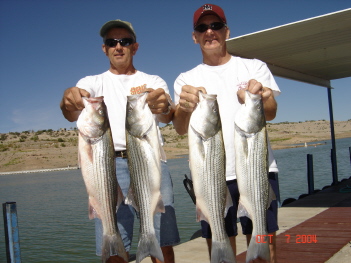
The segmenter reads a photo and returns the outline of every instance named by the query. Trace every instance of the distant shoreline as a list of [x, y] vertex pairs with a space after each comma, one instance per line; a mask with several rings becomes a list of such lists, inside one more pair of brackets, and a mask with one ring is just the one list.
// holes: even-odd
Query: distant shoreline
[[[35, 131], [28, 131], [20, 133], [15, 133], [1, 134], [0, 153], [0, 175], [13, 174], [24, 174], [39, 171], [43, 172], [48, 171], [56, 171], [74, 169], [78, 166], [78, 134], [77, 130], [68, 130], [62, 129], [58, 131], [46, 130], [34, 132]], [[329, 121], [320, 120], [322, 121], [313, 121], [273, 124], [267, 122], [267, 128], [272, 149], [275, 150], [304, 147], [305, 142], [310, 147], [314, 146], [318, 147], [318, 143], [331, 140]], [[164, 139], [164, 149], [168, 160], [181, 158], [185, 158], [188, 154], [188, 139], [187, 135], [178, 135], [172, 124], [170, 124], [160, 128], [162, 134]], [[347, 138], [351, 138], [351, 120], [346, 121], [334, 121], [335, 133], [336, 139]]]
[[19, 174], [37, 173], [42, 172], [62, 171], [69, 170], [76, 170], [80, 168], [76, 166], [74, 167], [59, 168], [43, 169], [28, 170], [18, 171], [0, 172], [0, 176], [6, 175]]
[[[29, 170], [10, 171], [6, 172], [0, 172], [0, 176], [10, 175], [15, 174], [25, 174], [34, 173], [49, 172], [56, 171], [75, 170], [79, 170], [79, 166], [68, 166], [70, 167], [58, 168], [37, 169]], [[186, 153], [174, 154], [170, 155], [172, 156], [167, 157], [167, 160], [186, 158], [188, 155], [187, 151]], [[277, 149], [273, 149], [276, 150], [287, 149], [305, 147], [305, 145], [300, 143], [299, 144], [289, 145], [291, 146], [284, 147]], [[317, 142], [317, 143], [312, 141], [310, 142], [305, 142], [307, 143], [307, 147], [315, 147], [320, 145], [324, 145], [326, 143]], [[343, 138], [339, 138], [337, 139], [342, 139], [351, 138], [351, 137], [347, 137]], [[332, 139], [327, 139], [329, 140], [320, 140], [323, 141], [329, 141]]]

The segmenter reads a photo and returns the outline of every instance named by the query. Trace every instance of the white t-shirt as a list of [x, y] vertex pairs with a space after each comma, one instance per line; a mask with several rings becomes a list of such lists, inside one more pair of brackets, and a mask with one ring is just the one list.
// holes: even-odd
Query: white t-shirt
[[[154, 90], [161, 88], [165, 90], [165, 92], [169, 94], [168, 86], [164, 80], [158, 76], [154, 75], [150, 75], [139, 71], [132, 75], [116, 75], [109, 71], [107, 71], [101, 74], [92, 76], [88, 76], [79, 80], [76, 86], [89, 92], [91, 97], [95, 97], [104, 96], [104, 101], [107, 107], [108, 115], [111, 128], [115, 151], [121, 151], [126, 149], [125, 126], [127, 96], [142, 93], [147, 88], [153, 88]], [[159, 137], [162, 146], [162, 137], [158, 128]]]
[[[216, 94], [218, 102], [221, 118], [223, 135], [226, 153], [226, 174], [227, 180], [231, 180], [236, 179], [235, 169], [234, 136], [234, 121], [235, 115], [240, 105], [237, 96], [237, 91], [246, 87], [250, 79], [254, 79], [262, 83], [263, 86], [272, 89], [274, 96], [280, 95], [280, 90], [266, 64], [259, 60], [255, 59], [245, 59], [233, 56], [226, 64], [218, 66], [210, 66], [205, 64], [201, 64], [190, 70], [179, 75], [174, 84], [174, 93], [175, 103], [178, 104], [182, 86], [187, 85], [198, 87], [204, 87], [208, 94]], [[278, 172], [277, 166], [271, 149], [269, 146], [270, 166], [270, 172]]]

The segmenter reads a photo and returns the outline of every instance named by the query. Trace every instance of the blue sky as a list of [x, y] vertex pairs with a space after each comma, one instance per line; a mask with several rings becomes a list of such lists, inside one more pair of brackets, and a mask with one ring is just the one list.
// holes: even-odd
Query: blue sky
[[[19, 1], [0, 0], [0, 85], [2, 97], [0, 105], [1, 118], [0, 133], [31, 130], [70, 128], [76, 125], [64, 119], [59, 108], [59, 103], [66, 88], [74, 86], [80, 78], [101, 73], [107, 70], [109, 65], [107, 59], [101, 50], [102, 41], [98, 33], [100, 28], [107, 20], [120, 19], [132, 22], [135, 29], [140, 46], [134, 61], [136, 68], [147, 73], [159, 75], [167, 82], [173, 98], [173, 82], [180, 73], [192, 68], [201, 62], [201, 54], [198, 46], [193, 43], [191, 37], [193, 12], [199, 7], [207, 2], [195, 0], [156, 0], [144, 1], [74, 0], [46, 1], [26, 0]], [[208, 3], [218, 4], [225, 10], [232, 37], [250, 33], [351, 7], [350, 0], [274, 0], [248, 0], [244, 1], [230, 0], [212, 1]], [[274, 122], [316, 120], [329, 120], [329, 113], [327, 103], [327, 92], [325, 88], [284, 79], [276, 78], [282, 92], [278, 99], [278, 114]], [[339, 80], [331, 81], [334, 88], [332, 92], [334, 115], [335, 120], [350, 120], [351, 77]]]

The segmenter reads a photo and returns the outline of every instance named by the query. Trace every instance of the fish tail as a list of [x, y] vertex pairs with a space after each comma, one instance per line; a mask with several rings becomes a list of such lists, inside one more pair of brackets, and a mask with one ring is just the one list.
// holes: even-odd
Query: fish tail
[[246, 262], [249, 262], [255, 259], [260, 258], [267, 261], [268, 262], [270, 261], [270, 257], [269, 242], [267, 237], [266, 237], [263, 239], [256, 238], [256, 235], [252, 235], [249, 246], [247, 252], [246, 258]]
[[212, 241], [211, 258], [211, 263], [219, 263], [217, 262], [224, 263], [236, 263], [236, 260], [231, 246], [229, 240], [225, 240], [227, 241], [225, 242]]
[[103, 236], [102, 255], [102, 262], [106, 262], [110, 256], [115, 255], [117, 255], [121, 257], [127, 262], [129, 261], [121, 237], [116, 234], [112, 234], [114, 235], [105, 235]]
[[154, 234], [144, 234], [140, 236], [136, 258], [136, 263], [140, 263], [143, 259], [150, 255], [158, 259], [162, 262], [164, 262], [163, 254], [156, 237]]

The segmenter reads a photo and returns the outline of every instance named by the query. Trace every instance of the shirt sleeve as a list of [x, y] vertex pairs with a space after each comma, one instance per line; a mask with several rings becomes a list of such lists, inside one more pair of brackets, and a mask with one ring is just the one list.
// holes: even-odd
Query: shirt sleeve
[[174, 99], [175, 104], [179, 104], [180, 95], [182, 87], [187, 84], [186, 83], [183, 74], [180, 74], [177, 78], [174, 83]]
[[266, 63], [256, 59], [254, 59], [255, 67], [255, 72], [254, 70], [253, 78], [262, 83], [263, 86], [272, 89], [274, 96], [275, 97], [280, 95], [280, 90], [275, 80]]
[[95, 97], [95, 89], [94, 89], [96, 85], [97, 79], [95, 76], [86, 76], [78, 81], [76, 85], [78, 88], [83, 89], [90, 93], [90, 97]]
[[147, 88], [151, 88], [155, 90], [159, 88], [161, 88], [165, 90], [165, 92], [169, 94], [169, 90], [167, 84], [161, 77], [154, 75], [152, 76], [153, 80], [151, 83], [152, 86], [147, 86]]

